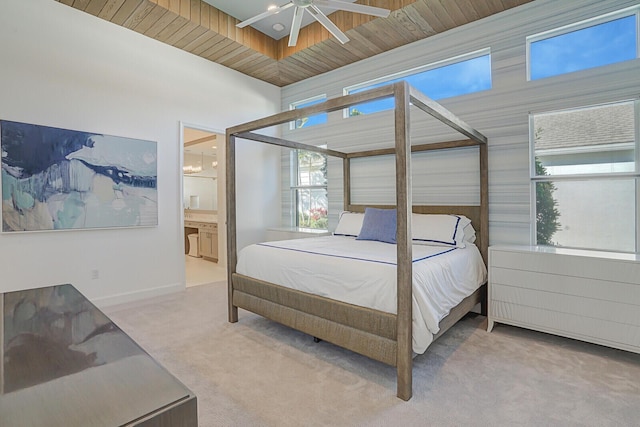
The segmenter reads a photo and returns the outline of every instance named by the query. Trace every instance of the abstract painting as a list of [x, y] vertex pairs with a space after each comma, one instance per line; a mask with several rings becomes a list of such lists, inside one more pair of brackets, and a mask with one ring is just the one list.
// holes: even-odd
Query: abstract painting
[[158, 224], [157, 190], [157, 147], [155, 142], [9, 121], [0, 120], [0, 149], [2, 157], [2, 232], [84, 229], [119, 227], [154, 226]]

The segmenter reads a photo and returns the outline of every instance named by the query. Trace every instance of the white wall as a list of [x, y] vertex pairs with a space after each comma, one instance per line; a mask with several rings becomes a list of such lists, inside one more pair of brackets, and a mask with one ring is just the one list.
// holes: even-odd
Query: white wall
[[[158, 141], [159, 226], [135, 229], [0, 234], [0, 292], [71, 282], [89, 298], [101, 304], [127, 301], [182, 289], [184, 284], [183, 230], [181, 226], [182, 209], [180, 187], [182, 170], [178, 123], [182, 121], [224, 131], [227, 127], [275, 113], [280, 109], [280, 89], [102, 20], [51, 0], [0, 0], [0, 119]], [[243, 174], [260, 175], [261, 179], [244, 188], [251, 203], [262, 204], [265, 197], [273, 198], [272, 182], [277, 182], [278, 176], [264, 167], [280, 157], [278, 152], [263, 146], [246, 149], [241, 146], [238, 151], [244, 162], [238, 166], [239, 181], [244, 182]], [[261, 238], [251, 233], [260, 226], [271, 225], [279, 220], [279, 211], [256, 217], [255, 210], [239, 210], [238, 226], [245, 242]], [[98, 270], [99, 279], [92, 279], [92, 270]]]
[[[559, 27], [637, 4], [637, 0], [538, 0], [522, 6], [300, 82], [283, 88], [282, 109], [288, 108], [290, 103], [322, 94], [330, 98], [342, 95], [344, 87], [485, 48], [491, 48], [493, 86], [491, 90], [438, 101], [489, 138], [489, 161], [490, 243], [531, 244], [531, 205], [529, 169], [529, 138], [528, 117], [530, 113], [629, 99], [640, 96], [640, 59], [530, 82], [526, 81], [526, 36]], [[327, 124], [291, 131], [284, 128], [283, 136], [297, 141], [327, 145], [333, 149], [363, 149], [368, 146], [374, 148], [387, 144], [393, 139], [392, 117], [390, 111], [345, 119], [337, 112], [329, 115]], [[472, 203], [471, 194], [466, 193], [473, 175], [455, 173], [466, 170], [468, 166], [453, 159], [450, 165], [437, 161], [435, 165], [416, 168], [414, 179], [414, 202], [449, 202], [443, 199], [450, 195], [460, 196], [460, 203]], [[373, 186], [353, 189], [352, 198], [366, 203], [369, 192], [386, 200], [393, 200], [393, 189], [383, 183], [392, 181], [375, 163], [364, 176]], [[342, 188], [340, 164], [329, 165], [330, 219], [342, 209]], [[450, 135], [421, 119], [412, 122], [412, 137], [415, 143], [431, 142]], [[430, 176], [432, 169], [441, 167], [445, 175]], [[285, 199], [283, 212], [288, 211]]]

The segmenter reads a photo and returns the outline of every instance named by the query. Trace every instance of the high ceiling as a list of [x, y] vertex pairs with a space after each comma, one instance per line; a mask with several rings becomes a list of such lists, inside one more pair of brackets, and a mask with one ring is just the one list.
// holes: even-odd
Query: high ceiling
[[[288, 0], [202, 0], [219, 10], [242, 21], [246, 20], [266, 11], [270, 6], [286, 4]], [[290, 31], [294, 8], [289, 8], [275, 15], [270, 16], [259, 21], [253, 24], [252, 27], [272, 38], [278, 40], [288, 36]], [[303, 14], [302, 27], [315, 22], [309, 13]], [[336, 11], [321, 7], [319, 8], [327, 15]], [[282, 25], [283, 29], [278, 31], [272, 27], [277, 24]], [[352, 3], [356, 0], [339, 0], [346, 2]]]
[[[270, 0], [54, 0], [130, 29], [248, 75], [281, 87], [343, 66], [529, 2], [534, 0], [358, 0], [357, 3], [391, 9], [388, 19], [341, 11], [333, 12], [329, 17], [351, 40], [343, 45], [335, 39], [316, 21], [301, 29], [296, 47], [287, 47], [288, 37], [278, 39], [269, 36], [253, 27], [237, 28], [236, 23], [264, 11]], [[276, 5], [285, 4], [287, 0], [273, 0]], [[281, 22], [288, 27], [290, 22]]]

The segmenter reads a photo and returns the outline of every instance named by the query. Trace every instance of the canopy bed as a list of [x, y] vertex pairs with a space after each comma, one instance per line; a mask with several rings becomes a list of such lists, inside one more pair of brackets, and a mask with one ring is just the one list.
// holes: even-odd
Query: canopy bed
[[[238, 308], [244, 309], [395, 367], [397, 371], [397, 396], [405, 401], [412, 397], [412, 358], [415, 352], [422, 352], [430, 342], [440, 336], [479, 303], [486, 304], [486, 266], [488, 243], [488, 174], [486, 137], [465, 123], [443, 107], [403, 81], [355, 94], [330, 99], [319, 104], [278, 114], [227, 129], [226, 162], [227, 185], [228, 269], [228, 305], [230, 322], [238, 322]], [[331, 239], [342, 239], [337, 246], [342, 248], [309, 249], [292, 243], [252, 245], [243, 249], [239, 258], [236, 240], [236, 139], [245, 139], [295, 149], [314, 151], [343, 159], [344, 209], [350, 213], [364, 213], [362, 228], [350, 235], [319, 237], [321, 246]], [[338, 263], [345, 263], [348, 258], [369, 263], [387, 276], [391, 270], [395, 307], [362, 306], [350, 297], [336, 297], [313, 291], [309, 292], [305, 282], [298, 287], [278, 282], [278, 266], [270, 276], [248, 273], [256, 263], [247, 253], [256, 252], [256, 258], [265, 258], [267, 246], [277, 246], [268, 250], [286, 250], [307, 256], [313, 251]], [[359, 103], [394, 97], [395, 147], [355, 152], [341, 152], [256, 133], [253, 131], [289, 122], [322, 112], [337, 111]], [[412, 202], [411, 175], [411, 152], [453, 149], [478, 146], [480, 203], [472, 206], [414, 206]], [[415, 287], [416, 275], [446, 275], [437, 273], [421, 273], [421, 263], [426, 259], [450, 260], [451, 270], [461, 263], [452, 257], [465, 251], [476, 254], [482, 267], [471, 267], [471, 273], [479, 283], [458, 292], [459, 298], [442, 309], [426, 338], [414, 336], [416, 321], [413, 314], [424, 305], [417, 294], [423, 292]], [[356, 158], [395, 154], [396, 180], [396, 206], [352, 204], [350, 161]], [[417, 242], [417, 233], [425, 229], [421, 223], [428, 215], [429, 221], [455, 219], [454, 227], [459, 227], [461, 218], [471, 223], [476, 233], [475, 244], [470, 240], [452, 242], [451, 247], [427, 246], [434, 242]], [[412, 145], [410, 135], [410, 112], [412, 108], [422, 110], [463, 135], [468, 139], [416, 145]], [[393, 211], [395, 220], [391, 245], [383, 239], [363, 239], [365, 224], [382, 210]], [[355, 255], [360, 244], [384, 248], [385, 254]], [[301, 282], [317, 274], [301, 273]], [[348, 270], [347, 263], [339, 267], [324, 270]], [[462, 228], [457, 228], [458, 237], [462, 237]], [[338, 227], [345, 226], [341, 217]], [[477, 260], [467, 265], [478, 265]]]

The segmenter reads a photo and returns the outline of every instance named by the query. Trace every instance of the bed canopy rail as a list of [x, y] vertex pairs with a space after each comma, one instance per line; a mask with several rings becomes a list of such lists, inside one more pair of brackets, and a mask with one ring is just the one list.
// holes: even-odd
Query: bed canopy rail
[[[238, 322], [238, 307], [245, 308], [290, 326], [304, 323], [310, 315], [303, 310], [295, 310], [292, 314], [286, 304], [273, 308], [265, 307], [273, 303], [245, 293], [248, 286], [260, 287], [264, 293], [269, 285], [248, 279], [235, 273], [237, 261], [235, 181], [236, 173], [235, 138], [250, 140], [290, 148], [316, 152], [343, 159], [344, 187], [344, 209], [363, 212], [364, 206], [351, 204], [350, 187], [350, 160], [355, 158], [395, 154], [396, 168], [396, 205], [397, 215], [397, 310], [395, 317], [395, 332], [391, 347], [385, 343], [385, 349], [378, 356], [375, 350], [366, 350], [366, 339], [359, 335], [357, 345], [353, 344], [354, 338], [339, 338], [354, 333], [355, 328], [346, 325], [335, 337], [334, 343], [395, 366], [397, 371], [397, 396], [405, 401], [412, 397], [412, 260], [411, 215], [413, 209], [411, 183], [411, 152], [479, 146], [480, 164], [480, 206], [435, 207], [416, 211], [418, 212], [466, 214], [473, 221], [478, 232], [478, 246], [486, 264], [488, 244], [488, 183], [487, 138], [440, 105], [413, 88], [407, 82], [397, 82], [392, 84], [362, 92], [330, 99], [324, 102], [303, 108], [287, 111], [227, 129], [226, 153], [228, 252], [228, 298], [229, 322]], [[337, 111], [357, 104], [391, 97], [395, 99], [394, 119], [395, 143], [393, 148], [347, 153], [318, 147], [271, 136], [259, 134], [254, 131], [286, 123], [318, 113]], [[410, 104], [432, 116], [468, 138], [460, 141], [451, 141], [412, 146], [410, 134]], [[468, 297], [467, 306], [480, 300], [475, 294], [473, 299]], [[465, 312], [452, 317], [452, 324], [470, 309], [465, 308]], [[316, 327], [310, 325], [303, 332], [314, 333]], [[377, 343], [372, 334], [370, 344], [375, 347]], [[334, 321], [329, 320], [331, 329], [337, 328]], [[388, 356], [390, 349], [394, 354], [392, 358]], [[239, 288], [235, 293], [234, 280]]]

